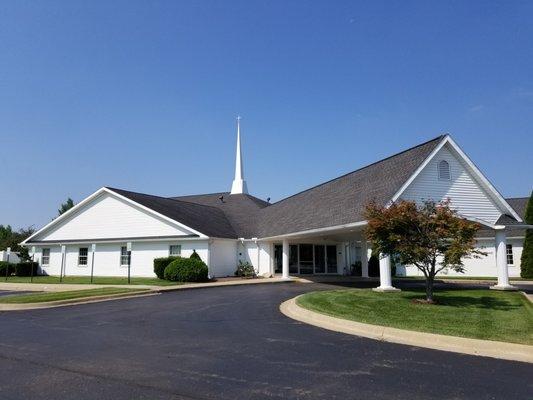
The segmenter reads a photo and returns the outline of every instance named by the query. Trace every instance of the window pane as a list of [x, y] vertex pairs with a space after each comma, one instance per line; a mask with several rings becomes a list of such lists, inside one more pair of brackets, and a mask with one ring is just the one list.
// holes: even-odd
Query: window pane
[[328, 245], [327, 248], [327, 272], [330, 273], [337, 273], [337, 255], [336, 246], [332, 245]]
[[181, 245], [170, 245], [169, 252], [170, 256], [177, 256], [181, 255]]
[[298, 246], [296, 245], [290, 245], [289, 248], [289, 273], [298, 273]]
[[282, 271], [282, 245], [275, 245], [274, 248], [274, 265], [275, 273], [281, 273]]
[[87, 258], [88, 252], [88, 248], [79, 248], [79, 254], [78, 261], [78, 265], [83, 266], [87, 265], [88, 257]]
[[315, 256], [315, 273], [325, 273], [325, 263], [326, 265], [325, 258], [325, 249], [324, 245], [316, 245], [314, 246]]
[[126, 246], [122, 246], [121, 249], [121, 253], [120, 262], [121, 266], [127, 266], [128, 264], [128, 253], [127, 248]]
[[313, 274], [313, 267], [314, 263], [313, 258], [313, 245], [309, 244], [302, 244], [299, 246], [300, 266], [300, 274]]
[[510, 265], [514, 265], [513, 249], [511, 244], [507, 244], [506, 246], [507, 264]]
[[50, 255], [50, 249], [48, 248], [43, 248], [42, 251], [42, 255], [41, 264], [44, 265], [49, 265]]

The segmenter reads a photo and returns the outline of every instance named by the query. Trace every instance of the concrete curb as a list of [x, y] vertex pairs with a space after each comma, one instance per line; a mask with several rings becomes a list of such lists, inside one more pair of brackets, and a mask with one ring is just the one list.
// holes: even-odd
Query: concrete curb
[[259, 279], [249, 279], [226, 281], [218, 282], [196, 283], [185, 284], [172, 286], [166, 286], [158, 287], [158, 292], [168, 292], [181, 290], [185, 290], [206, 288], [215, 287], [232, 286], [247, 285], [266, 284], [285, 283], [298, 282], [298, 279], [266, 278]]
[[149, 290], [144, 290], [137, 293], [120, 293], [109, 295], [94, 296], [52, 301], [48, 302], [26, 303], [15, 304], [13, 303], [0, 303], [0, 311], [15, 311], [24, 310], [43, 309], [60, 307], [72, 305], [86, 304], [107, 301], [151, 296], [161, 294], [157, 291]]
[[473, 339], [413, 331], [368, 324], [332, 317], [317, 312], [311, 311], [297, 305], [296, 301], [300, 295], [281, 304], [280, 311], [289, 318], [325, 329], [382, 341], [439, 350], [478, 356], [482, 356], [522, 362], [533, 363], [533, 346], [503, 342]]

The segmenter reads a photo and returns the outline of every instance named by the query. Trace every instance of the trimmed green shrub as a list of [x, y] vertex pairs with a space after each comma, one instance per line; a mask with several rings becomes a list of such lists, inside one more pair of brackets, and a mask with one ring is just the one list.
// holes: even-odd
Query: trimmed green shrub
[[208, 267], [204, 262], [195, 258], [186, 258], [178, 257], [166, 267], [164, 273], [164, 279], [171, 281], [182, 282], [203, 282], [208, 281]]
[[239, 266], [238, 264], [237, 269], [235, 272], [235, 276], [242, 277], [255, 277], [256, 275], [255, 269], [254, 269], [253, 265], [248, 262], [244, 262], [241, 260], [239, 260]]
[[170, 257], [159, 258], [155, 258], [153, 261], [154, 268], [154, 272], [159, 279], [165, 279], [164, 276], [164, 272], [166, 267], [173, 261], [177, 258], [179, 257], [175, 256], [168, 256]]
[[197, 250], [193, 250], [193, 252], [189, 258], [194, 259], [200, 260], [201, 262], [201, 258], [196, 251]]
[[[521, 277], [524, 278], [529, 279], [533, 278], [533, 229], [527, 229], [525, 236], [523, 249], [521, 257]], [[524, 220], [527, 224], [533, 224], [533, 191], [529, 200], [526, 209]]]
[[0, 277], [2, 277], [6, 275], [6, 267], [8, 270], [8, 272], [7, 272], [9, 276], [13, 274], [15, 271], [15, 264], [7, 263], [7, 261], [0, 261]]
[[38, 271], [38, 266], [40, 265], [36, 262], [22, 262], [14, 265], [14, 274], [17, 276], [22, 277], [31, 276], [32, 274], [32, 267], [33, 269], [33, 276], [37, 275]]

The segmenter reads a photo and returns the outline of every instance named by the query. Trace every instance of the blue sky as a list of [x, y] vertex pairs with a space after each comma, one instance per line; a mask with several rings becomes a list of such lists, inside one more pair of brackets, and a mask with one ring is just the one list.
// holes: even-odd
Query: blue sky
[[396, 2], [314, 1], [16, 1], [0, 2], [0, 175], [2, 186], [0, 201], [0, 223], [18, 227], [48, 223], [61, 202], [70, 196], [77, 202], [103, 185], [168, 196], [230, 190], [233, 172], [236, 115], [242, 115], [245, 173], [251, 193], [276, 200], [352, 170], [448, 131], [504, 196], [527, 196], [532, 188], [533, 104], [533, 2], [415, 1]]

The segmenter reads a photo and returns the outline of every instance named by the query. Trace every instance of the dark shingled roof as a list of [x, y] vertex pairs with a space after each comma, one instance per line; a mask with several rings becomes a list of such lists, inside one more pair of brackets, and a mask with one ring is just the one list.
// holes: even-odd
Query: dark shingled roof
[[[386, 204], [441, 142], [445, 136], [441, 136], [377, 162], [279, 201], [271, 204], [248, 194], [231, 194], [227, 192], [166, 198], [111, 188], [107, 188], [113, 191], [210, 237], [229, 238], [263, 238], [314, 229], [323, 228], [364, 221], [363, 212], [367, 203], [373, 200], [381, 204]], [[528, 198], [512, 198], [506, 200], [523, 219]], [[499, 220], [507, 225], [517, 224], [516, 220], [509, 216], [502, 216]], [[481, 230], [477, 237], [489, 237], [495, 235], [493, 230]], [[508, 231], [508, 236], [524, 236], [524, 230], [518, 229], [514, 231]]]
[[108, 189], [165, 216], [181, 223], [203, 234], [211, 237], [226, 238], [237, 238], [237, 235], [223, 211], [215, 207], [195, 203], [134, 192], [108, 187]]
[[[257, 237], [257, 222], [260, 209], [267, 207], [269, 203], [253, 196], [246, 194], [231, 194], [227, 192], [208, 194], [172, 197], [172, 199], [185, 201], [215, 207], [223, 212], [239, 238], [248, 238]], [[223, 195], [223, 202], [219, 199]]]
[[429, 141], [330, 181], [314, 187], [282, 200], [261, 210], [258, 228], [258, 237], [268, 237], [319, 228], [335, 226], [364, 220], [363, 211], [366, 204], [372, 200], [382, 204], [389, 202], [394, 195], [446, 136], [440, 136]]

